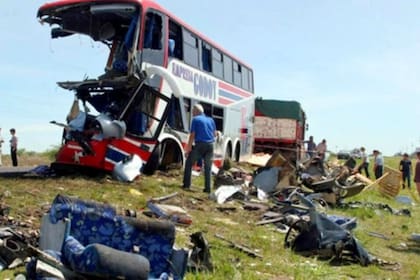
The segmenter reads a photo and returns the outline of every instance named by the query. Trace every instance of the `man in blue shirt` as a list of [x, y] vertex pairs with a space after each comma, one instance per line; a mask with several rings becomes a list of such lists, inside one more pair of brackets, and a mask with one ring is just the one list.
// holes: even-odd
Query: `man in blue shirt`
[[[204, 165], [205, 187], [203, 191], [209, 193], [211, 192], [211, 171], [214, 149], [214, 143], [216, 135], [216, 128], [214, 120], [204, 114], [204, 109], [199, 103], [193, 106], [193, 117], [187, 145], [185, 148], [185, 152], [187, 156], [184, 173], [183, 184], [183, 189], [190, 189], [191, 185], [192, 165], [202, 158], [204, 159]], [[194, 148], [193, 146], [193, 142], [195, 142]]]

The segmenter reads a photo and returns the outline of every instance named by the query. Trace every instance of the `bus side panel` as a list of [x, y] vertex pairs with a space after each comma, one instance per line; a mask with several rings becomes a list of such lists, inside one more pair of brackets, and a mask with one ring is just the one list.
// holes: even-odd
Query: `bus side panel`
[[[253, 134], [253, 128], [252, 117], [254, 113], [254, 108], [253, 99], [249, 99], [240, 103], [228, 106], [226, 110], [225, 123], [225, 129], [224, 134], [228, 137], [232, 139], [232, 145], [235, 145], [235, 140], [239, 140], [240, 146], [240, 157], [244, 159], [248, 157], [252, 154]], [[235, 146], [233, 146], [233, 152], [235, 152]]]
[[104, 169], [104, 159], [106, 148], [107, 143], [104, 141], [91, 141], [90, 144], [95, 154], [93, 155], [89, 155], [85, 154], [82, 147], [75, 141], [69, 141], [61, 147], [57, 154], [55, 163], [63, 165], [67, 165], [80, 166], [80, 167], [85, 166], [98, 169]]
[[105, 159], [105, 170], [113, 170], [115, 164], [123, 160], [131, 155], [135, 154], [139, 156], [144, 164], [146, 164], [150, 157], [156, 145], [156, 141], [146, 141], [142, 140], [141, 142], [135, 140], [131, 138], [126, 137], [122, 139], [116, 139], [112, 141], [106, 148]]

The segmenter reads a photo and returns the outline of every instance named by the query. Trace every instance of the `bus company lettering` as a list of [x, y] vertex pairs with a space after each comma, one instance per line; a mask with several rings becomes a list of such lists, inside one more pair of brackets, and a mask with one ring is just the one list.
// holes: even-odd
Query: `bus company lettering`
[[176, 76], [181, 78], [186, 81], [193, 83], [194, 94], [203, 98], [214, 100], [217, 98], [216, 93], [216, 85], [217, 85], [216, 81], [203, 75], [199, 73], [195, 73], [190, 69], [178, 64], [174, 63], [172, 65], [172, 73]]
[[172, 72], [174, 75], [183, 79], [190, 82], [193, 82], [193, 72], [189, 69], [181, 65], [179, 65], [175, 63], [173, 63], [172, 66]]
[[194, 78], [194, 91], [195, 95], [197, 95], [201, 97], [209, 99], [216, 100], [216, 81], [215, 81], [197, 73], [195, 73]]

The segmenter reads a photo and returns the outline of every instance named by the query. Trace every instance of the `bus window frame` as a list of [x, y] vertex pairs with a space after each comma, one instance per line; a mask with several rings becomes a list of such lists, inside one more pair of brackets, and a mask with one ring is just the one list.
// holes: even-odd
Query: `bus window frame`
[[[142, 135], [130, 132], [127, 127], [127, 135], [140, 140], [151, 141], [156, 141], [160, 135], [162, 131], [163, 127], [167, 122], [169, 110], [169, 106], [171, 99], [167, 96], [161, 93], [152, 87], [150, 86], [144, 86], [140, 93], [138, 97], [136, 97], [135, 102], [132, 103], [122, 118], [128, 122], [129, 114], [133, 114], [135, 110], [135, 107], [139, 106], [139, 103], [144, 100], [144, 96], [149, 93], [154, 95], [155, 99], [154, 100], [154, 106], [152, 114], [146, 112], [140, 111], [140, 113], [143, 113], [149, 117], [154, 121], [158, 121], [159, 122], [155, 130], [151, 136], [145, 136], [145, 131]], [[157, 116], [158, 112], [162, 99], [166, 104], [161, 116], [160, 120]], [[152, 125], [147, 124], [147, 131]]]

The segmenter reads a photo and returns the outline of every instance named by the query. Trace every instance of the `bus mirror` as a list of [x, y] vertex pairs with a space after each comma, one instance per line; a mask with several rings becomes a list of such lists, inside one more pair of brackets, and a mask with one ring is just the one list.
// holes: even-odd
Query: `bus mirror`
[[110, 138], [115, 138], [119, 139], [124, 137], [126, 132], [126, 126], [125, 122], [117, 120], [112, 120], [109, 116], [102, 114], [96, 118], [96, 120], [100, 126], [103, 138], [105, 139]]

